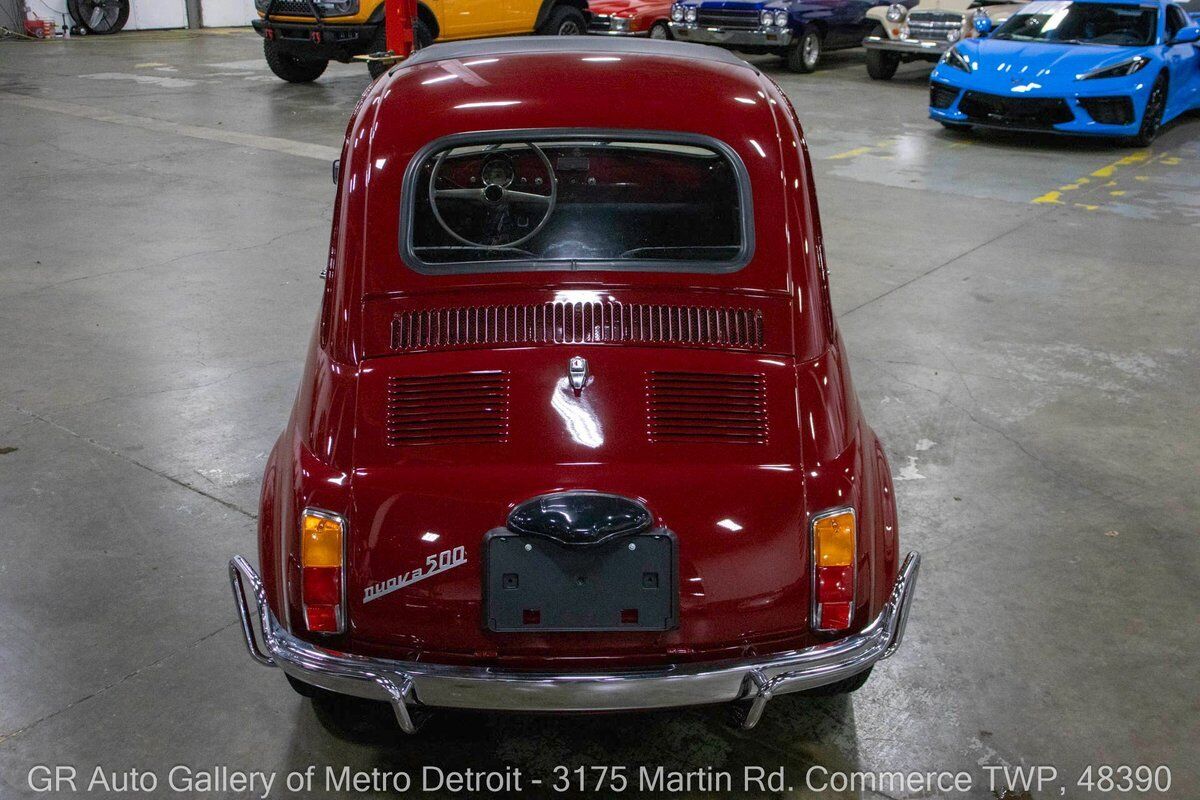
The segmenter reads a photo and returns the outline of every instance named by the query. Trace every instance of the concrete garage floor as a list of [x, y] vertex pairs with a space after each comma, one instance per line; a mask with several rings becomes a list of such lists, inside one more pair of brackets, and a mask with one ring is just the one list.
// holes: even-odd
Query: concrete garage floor
[[235, 624], [223, 565], [233, 553], [253, 554], [256, 502], [264, 457], [287, 417], [318, 302], [333, 192], [328, 170], [350, 111], [367, 80], [365, 67], [336, 65], [313, 87], [288, 86], [268, 74], [253, 34], [170, 32], [44, 44], [0, 43], [0, 519], [0, 797], [32, 796], [25, 777], [35, 763], [158, 771], [162, 788], [171, 765], [278, 771], [347, 764], [356, 769], [519, 768], [550, 781], [554, 765], [662, 764], [669, 769], [783, 767], [800, 798], [805, 769], [970, 770], [986, 798], [985, 765], [1056, 765], [1067, 797], [1090, 796], [1074, 785], [1086, 764], [1169, 764], [1175, 777], [1170, 797], [1200, 796], [1197, 655], [1200, 650], [1200, 472], [1200, 118], [1173, 126], [1148, 153], [1098, 143], [1002, 135], [951, 136], [925, 118], [926, 66], [906, 66], [891, 84], [868, 81], [860, 53], [836, 55], [819, 75], [791, 76], [772, 59], [758, 60], [788, 90], [805, 124], [815, 163], [837, 306], [866, 413], [887, 444], [897, 479], [904, 542], [926, 557], [905, 647], [851, 700], [776, 699], [754, 732], [732, 731], [722, 709], [578, 719], [442, 714], [417, 738], [404, 738], [378, 713], [357, 726], [319, 715], [275, 673], [251, 664]]

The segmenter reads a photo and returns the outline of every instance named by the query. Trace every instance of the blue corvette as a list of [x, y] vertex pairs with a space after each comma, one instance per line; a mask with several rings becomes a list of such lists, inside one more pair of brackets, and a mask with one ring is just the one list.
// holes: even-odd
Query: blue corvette
[[1200, 28], [1196, 17], [1200, 0], [1191, 0], [1194, 7], [1164, 0], [1034, 0], [992, 32], [986, 15], [977, 15], [974, 25], [985, 36], [961, 41], [946, 53], [931, 75], [929, 116], [949, 128], [964, 129], [974, 126], [1119, 137], [1141, 146], [1149, 145], [1163, 124], [1200, 104]]

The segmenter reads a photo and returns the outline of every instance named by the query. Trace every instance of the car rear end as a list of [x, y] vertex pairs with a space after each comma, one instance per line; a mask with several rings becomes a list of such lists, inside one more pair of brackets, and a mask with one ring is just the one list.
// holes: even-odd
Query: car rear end
[[[899, 644], [916, 577], [917, 558], [900, 563], [886, 459], [858, 412], [828, 309], [807, 157], [785, 97], [744, 62], [708, 47], [588, 39], [438, 46], [422, 51], [373, 87], [348, 133], [335, 226], [334, 267], [308, 389], [302, 390], [292, 425], [303, 427], [278, 461], [282, 501], [264, 503], [263, 584], [244, 561], [233, 566], [249, 646], [302, 682], [393, 702], [402, 727], [415, 728], [412, 710], [428, 706], [561, 711], [642, 708], [751, 700], [750, 725], [770, 696], [860, 676]], [[619, 107], [526, 86], [525, 75], [560, 73], [580, 85], [627, 98]], [[658, 75], [667, 97], [686, 94], [694, 117], [635, 90], [647, 71]], [[436, 99], [444, 114], [414, 116], [410, 111]], [[256, 600], [264, 638], [260, 650], [251, 627]], [[454, 82], [461, 62], [481, 80]], [[605, 81], [583, 80], [602, 68]]]

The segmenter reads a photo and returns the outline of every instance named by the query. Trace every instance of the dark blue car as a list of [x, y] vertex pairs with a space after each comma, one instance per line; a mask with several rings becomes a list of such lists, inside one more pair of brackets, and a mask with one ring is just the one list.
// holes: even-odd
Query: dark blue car
[[[789, 68], [795, 72], [808, 73], [815, 69], [825, 51], [861, 46], [864, 36], [878, 24], [865, 16], [872, 6], [890, 4], [888, 0], [682, 0], [672, 6], [670, 26], [675, 39], [710, 44], [750, 53], [775, 53], [784, 58]], [[913, 6], [916, 0], [910, 0], [903, 5]]]

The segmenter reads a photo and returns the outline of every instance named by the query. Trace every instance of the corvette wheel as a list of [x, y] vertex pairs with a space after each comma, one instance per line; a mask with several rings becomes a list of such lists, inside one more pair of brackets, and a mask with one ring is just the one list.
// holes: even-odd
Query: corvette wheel
[[651, 39], [668, 40], [672, 38], [668, 23], [659, 21], [651, 27], [649, 35]]
[[815, 70], [820, 60], [822, 52], [822, 38], [819, 30], [809, 25], [802, 32], [798, 39], [793, 42], [786, 55], [786, 62], [789, 69], [794, 72], [801, 73], [810, 73]]
[[1161, 124], [1167, 101], [1168, 88], [1168, 79], [1164, 72], [1158, 76], [1153, 85], [1143, 114], [1142, 123], [1138, 134], [1130, 140], [1133, 145], [1139, 147], [1148, 147], [1157, 136], [1161, 128]]

